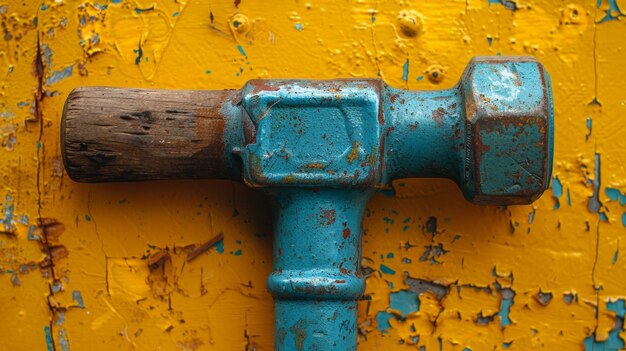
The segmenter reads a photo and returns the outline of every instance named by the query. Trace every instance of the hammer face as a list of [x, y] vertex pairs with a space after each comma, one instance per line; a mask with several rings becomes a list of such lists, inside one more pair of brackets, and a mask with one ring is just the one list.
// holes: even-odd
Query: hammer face
[[374, 188], [384, 183], [381, 161], [381, 130], [384, 122], [381, 110], [381, 82], [377, 80], [344, 80], [322, 81], [290, 80], [251, 81], [244, 87], [242, 99], [246, 129], [246, 145], [241, 152], [244, 168], [244, 179], [248, 185], [255, 187], [278, 186], [321, 187], [360, 187]]
[[549, 77], [542, 65], [531, 57], [479, 57], [471, 61], [461, 81], [461, 88], [465, 97], [466, 139], [464, 166], [464, 189], [466, 197], [475, 203], [504, 205], [530, 203], [539, 197], [547, 187], [550, 177], [553, 142], [553, 119], [552, 96]]

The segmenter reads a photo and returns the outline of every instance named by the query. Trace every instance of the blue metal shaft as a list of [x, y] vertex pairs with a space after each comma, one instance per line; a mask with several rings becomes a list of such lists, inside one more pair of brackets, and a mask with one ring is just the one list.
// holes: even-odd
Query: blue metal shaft
[[372, 193], [371, 189], [331, 189], [284, 188], [270, 190], [274, 213], [274, 234], [273, 271], [268, 279], [268, 289], [275, 299], [275, 350], [286, 351], [321, 350], [335, 350], [339, 351], [356, 350], [357, 326], [357, 301], [364, 291], [365, 283], [360, 271], [361, 249], [361, 227], [365, 206]]
[[458, 86], [448, 90], [430, 91], [410, 91], [397, 89], [386, 86], [383, 95], [383, 105], [388, 134], [386, 136], [386, 148], [393, 151], [387, 155], [387, 171], [391, 179], [418, 177], [443, 177], [459, 182], [462, 172], [465, 138], [465, 114], [463, 110], [464, 106], [461, 93]]

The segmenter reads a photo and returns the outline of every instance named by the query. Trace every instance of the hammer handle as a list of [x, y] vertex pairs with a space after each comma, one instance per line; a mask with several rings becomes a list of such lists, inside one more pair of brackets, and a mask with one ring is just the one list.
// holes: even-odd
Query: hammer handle
[[73, 90], [68, 97], [63, 112], [61, 132], [62, 153], [68, 175], [75, 181], [87, 182], [135, 181], [142, 180], [215, 178], [230, 179], [241, 177], [225, 148], [227, 129], [240, 122], [241, 115], [236, 108], [227, 109], [226, 105], [235, 106], [240, 98], [240, 91], [199, 91], [179, 90], [175, 91], [98, 87], [84, 87]]

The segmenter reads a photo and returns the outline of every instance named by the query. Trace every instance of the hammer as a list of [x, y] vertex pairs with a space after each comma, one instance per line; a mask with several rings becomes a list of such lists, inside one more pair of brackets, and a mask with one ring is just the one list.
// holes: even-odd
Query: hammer
[[413, 177], [444, 177], [456, 182], [467, 200], [476, 204], [499, 205], [529, 204], [538, 198], [549, 185], [553, 150], [553, 103], [549, 76], [542, 65], [531, 57], [496, 57], [472, 58], [458, 83], [452, 89], [436, 91], [409, 91], [392, 88], [379, 79], [301, 80], [251, 80], [240, 90], [210, 91], [177, 90], [173, 91], [99, 87], [79, 87], [69, 94], [63, 112], [61, 131], [62, 154], [67, 174], [77, 182], [114, 182], [165, 179], [199, 179], [216, 178], [240, 181], [267, 194], [271, 202], [274, 228], [273, 269], [266, 284], [275, 301], [275, 350], [357, 350], [357, 302], [364, 292], [365, 282], [361, 272], [361, 225], [367, 201], [376, 190], [389, 188], [392, 180]]

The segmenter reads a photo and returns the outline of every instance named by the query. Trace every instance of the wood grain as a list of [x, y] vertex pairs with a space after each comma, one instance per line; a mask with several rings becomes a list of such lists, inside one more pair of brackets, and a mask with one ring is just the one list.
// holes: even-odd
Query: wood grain
[[240, 91], [201, 91], [179, 90], [174, 91], [99, 87], [82, 87], [70, 92], [64, 107], [61, 130], [62, 153], [67, 173], [73, 180], [81, 182], [103, 182], [166, 179], [233, 178], [239, 176], [225, 165], [224, 135], [226, 118], [239, 118], [239, 116], [222, 116], [220, 109], [224, 102], [236, 101], [240, 95]]

